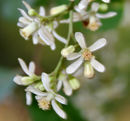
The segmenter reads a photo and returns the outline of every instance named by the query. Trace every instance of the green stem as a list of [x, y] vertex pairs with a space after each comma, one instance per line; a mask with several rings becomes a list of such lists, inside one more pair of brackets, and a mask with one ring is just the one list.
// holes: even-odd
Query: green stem
[[[70, 20], [69, 27], [69, 31], [67, 39], [67, 44], [66, 42], [65, 48], [68, 47], [70, 40], [73, 34], [73, 11], [71, 10], [69, 14], [70, 18], [69, 16]], [[53, 70], [53, 74], [55, 75], [56, 78], [57, 76], [57, 75], [63, 62], [64, 57], [62, 55], [54, 71]]]

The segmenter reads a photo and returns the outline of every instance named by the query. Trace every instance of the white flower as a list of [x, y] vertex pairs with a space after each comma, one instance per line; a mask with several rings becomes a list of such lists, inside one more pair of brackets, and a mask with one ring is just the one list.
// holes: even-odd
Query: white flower
[[[98, 12], [100, 5], [101, 4], [95, 3], [97, 2], [92, 3], [91, 8], [87, 13], [86, 9], [90, 1], [86, 1], [86, 5], [84, 2], [79, 3], [78, 6], [75, 7], [76, 12], [73, 13], [73, 22], [75, 22], [82, 21], [84, 25], [84, 26], [93, 31], [96, 31], [102, 24], [100, 20], [101, 19], [105, 19], [110, 18], [117, 15], [117, 13], [115, 12], [109, 12], [104, 14], [98, 13]], [[69, 19], [65, 20], [61, 20], [60, 23], [69, 23]]]
[[105, 19], [110, 18], [117, 15], [117, 13], [115, 12], [110, 12], [103, 14], [98, 13], [98, 11], [100, 6], [101, 5], [95, 2], [91, 5], [91, 9], [88, 13], [88, 20], [83, 22], [85, 23], [84, 24], [88, 21], [88, 25], [86, 25], [88, 29], [93, 30], [91, 31], [96, 31], [102, 24], [100, 20], [101, 19]]
[[[23, 2], [23, 3], [27, 9], [31, 16], [28, 15], [24, 10], [20, 9], [17, 9], [21, 12], [22, 16], [22, 17], [19, 18], [19, 21], [17, 25], [20, 27], [21, 27], [20, 32], [21, 36], [24, 37], [25, 40], [28, 40], [31, 35], [32, 35], [33, 44], [37, 44], [39, 43], [41, 44], [50, 46], [53, 51], [55, 48], [55, 42], [54, 37], [58, 39], [60, 41], [64, 43], [66, 43], [66, 40], [60, 36], [55, 32], [55, 30], [54, 30], [50, 32], [50, 30], [48, 30], [48, 28], [44, 24], [40, 19], [40, 18], [35, 15], [35, 11], [30, 7], [30, 5], [25, 2]], [[45, 9], [42, 7], [40, 7], [39, 12], [39, 16], [44, 17], [45, 17]], [[52, 22], [54, 27], [54, 29], [56, 29], [57, 26], [55, 26], [55, 22]]]
[[59, 91], [62, 87], [63, 84], [63, 89], [64, 93], [68, 96], [71, 96], [72, 94], [73, 89], [72, 88], [68, 81], [67, 77], [67, 73], [66, 75], [65, 71], [61, 71], [63, 72], [59, 75], [57, 86], [57, 91]]
[[[71, 54], [68, 57], [67, 55], [67, 60], [73, 60], [77, 59], [77, 60], [67, 67], [66, 70], [67, 73], [70, 74], [74, 73], [82, 64], [87, 62], [88, 64], [89, 62], [90, 66], [85, 66], [84, 69], [85, 76], [87, 76], [89, 78], [88, 74], [92, 74], [93, 73], [93, 68], [99, 72], [103, 72], [105, 71], [105, 67], [95, 59], [95, 55], [94, 57], [93, 52], [105, 46], [107, 42], [106, 39], [102, 38], [98, 40], [92, 45], [89, 47], [88, 48], [85, 42], [85, 39], [82, 33], [78, 32], [76, 32], [75, 35], [75, 37], [77, 41], [81, 48], [81, 51], [77, 53], [76, 52]], [[94, 68], [89, 67], [91, 66]], [[89, 71], [87, 70], [90, 69]], [[92, 70], [92, 73], [89, 72], [91, 72]]]
[[110, 3], [110, 0], [101, 0], [106, 3]]
[[47, 92], [41, 92], [41, 91], [37, 89], [32, 86], [27, 87], [25, 91], [30, 92], [36, 95], [36, 99], [38, 102], [40, 108], [44, 110], [48, 110], [50, 108], [50, 104], [51, 104], [54, 110], [61, 118], [66, 119], [67, 117], [65, 112], [59, 107], [58, 103], [65, 104], [67, 104], [67, 100], [62, 96], [53, 91], [53, 88], [52, 90], [50, 80], [48, 74], [44, 73], [42, 73], [42, 82], [44, 87], [46, 91]]
[[35, 66], [34, 62], [30, 62], [29, 65], [29, 66], [28, 68], [26, 64], [22, 59], [18, 58], [18, 60], [20, 64], [20, 65], [23, 70], [27, 75], [28, 76], [24, 76], [24, 77], [19, 75], [15, 76], [13, 80], [16, 84], [21, 85], [28, 85], [39, 79], [40, 78], [36, 76], [35, 73]]

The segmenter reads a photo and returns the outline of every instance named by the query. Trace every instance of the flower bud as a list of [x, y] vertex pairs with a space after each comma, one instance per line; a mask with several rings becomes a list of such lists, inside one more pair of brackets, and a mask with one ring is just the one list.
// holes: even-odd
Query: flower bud
[[75, 90], [78, 89], [80, 87], [80, 83], [79, 80], [75, 79], [77, 78], [73, 78], [69, 80], [70, 85], [74, 91]]
[[29, 85], [33, 83], [35, 81], [30, 77], [22, 77], [21, 79], [21, 83], [24, 85]]
[[42, 83], [43, 82], [39, 82], [34, 85], [35, 88], [41, 90], [39, 91], [44, 91], [45, 89]]
[[84, 76], [88, 78], [92, 78], [94, 75], [94, 70], [91, 64], [89, 63], [91, 62], [86, 62], [84, 66]]
[[104, 12], [108, 10], [108, 5], [106, 4], [100, 4], [99, 9], [99, 10]]
[[27, 40], [31, 34], [37, 30], [38, 28], [38, 24], [36, 22], [32, 22], [32, 23], [25, 27], [26, 28], [20, 29], [20, 33], [22, 37], [23, 37]]
[[28, 13], [30, 16], [34, 16], [37, 15], [36, 11], [34, 9], [30, 9], [29, 8]]
[[60, 13], [66, 10], [67, 10], [67, 5], [63, 5], [55, 7], [54, 7], [50, 10], [50, 14], [53, 15], [59, 14]]
[[63, 57], [67, 57], [67, 56], [75, 51], [75, 47], [72, 45], [68, 46], [70, 47], [64, 48], [61, 50], [61, 54]]

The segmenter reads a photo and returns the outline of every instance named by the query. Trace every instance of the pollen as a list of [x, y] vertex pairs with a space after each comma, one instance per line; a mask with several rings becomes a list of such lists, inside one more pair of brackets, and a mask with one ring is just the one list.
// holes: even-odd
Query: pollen
[[85, 60], [89, 61], [92, 57], [93, 56], [91, 52], [87, 49], [83, 51], [82, 55]]
[[48, 99], [44, 97], [40, 99], [39, 98], [38, 103], [39, 107], [43, 110], [49, 110], [50, 108], [50, 102], [51, 101], [47, 100]]
[[91, 31], [95, 31], [98, 30], [99, 26], [100, 28], [100, 24], [97, 22], [92, 22], [94, 23], [90, 23], [89, 22], [88, 27]]

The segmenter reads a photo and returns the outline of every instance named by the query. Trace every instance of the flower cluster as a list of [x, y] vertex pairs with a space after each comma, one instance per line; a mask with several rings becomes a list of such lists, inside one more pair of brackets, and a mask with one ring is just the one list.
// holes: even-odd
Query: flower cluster
[[[74, 0], [70, 0], [70, 5], [63, 5], [55, 7], [50, 9], [50, 15], [46, 15], [45, 8], [41, 6], [38, 12], [34, 9], [27, 3], [24, 0], [23, 3], [27, 9], [27, 13], [22, 9], [18, 9], [22, 15], [19, 19], [17, 24], [20, 28], [20, 35], [26, 40], [30, 39], [32, 36], [33, 44], [40, 44], [49, 46], [53, 51], [56, 47], [55, 40], [58, 40], [66, 45], [61, 51], [61, 57], [55, 69], [49, 74], [43, 72], [39, 75], [35, 74], [35, 66], [34, 62], [29, 62], [29, 68], [23, 60], [19, 58], [18, 60], [23, 70], [27, 74], [24, 76], [16, 75], [13, 80], [16, 84], [20, 85], [27, 86], [25, 90], [26, 94], [26, 104], [31, 106], [32, 102], [32, 94], [34, 94], [39, 106], [42, 110], [48, 110], [52, 107], [54, 110], [61, 118], [66, 119], [67, 117], [66, 113], [62, 109], [61, 104], [67, 105], [66, 97], [60, 96], [59, 91], [63, 89], [64, 94], [67, 96], [71, 96], [74, 90], [80, 89], [80, 81], [75, 75], [76, 70], [84, 69], [83, 73], [84, 77], [89, 78], [93, 78], [95, 74], [94, 69], [99, 72], [105, 72], [105, 66], [98, 62], [94, 54], [95, 51], [103, 47], [107, 44], [107, 39], [103, 38], [98, 39], [95, 43], [90, 46], [87, 45], [84, 35], [80, 32], [76, 32], [73, 35], [73, 22], [82, 22], [85, 27], [92, 31], [97, 31], [102, 24], [100, 19], [110, 18], [116, 15], [116, 12], [109, 12], [105, 14], [99, 13], [99, 10], [103, 8], [100, 4], [91, 0], [81, 0], [76, 6]], [[56, 30], [60, 24], [65, 24], [65, 23], [69, 25], [68, 38], [66, 39], [58, 34]], [[106, 6], [111, 0], [102, 0]], [[64, 15], [69, 13], [69, 19], [63, 19]], [[68, 66], [63, 62], [67, 61], [67, 62], [75, 60]], [[69, 45], [71, 40], [75, 40], [73, 45]]]

